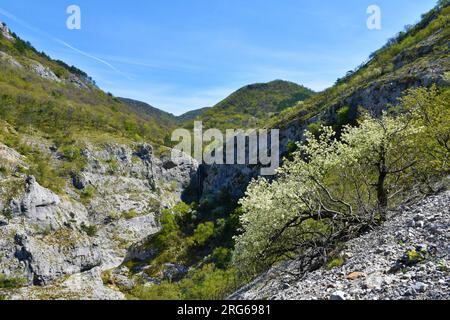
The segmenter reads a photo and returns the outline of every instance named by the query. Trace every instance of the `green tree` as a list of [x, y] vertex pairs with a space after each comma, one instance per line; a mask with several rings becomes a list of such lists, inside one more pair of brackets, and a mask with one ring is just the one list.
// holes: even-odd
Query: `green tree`
[[208, 222], [200, 224], [199, 224], [195, 230], [193, 235], [191, 238], [193, 242], [196, 246], [204, 246], [207, 242], [214, 234], [214, 223], [212, 222]]
[[429, 171], [425, 172], [429, 174], [445, 175], [450, 173], [450, 166], [449, 162], [450, 148], [450, 89], [439, 89], [435, 86], [429, 89], [425, 88], [418, 88], [409, 90], [407, 94], [401, 100], [401, 109], [409, 113], [415, 125], [423, 127], [423, 130], [415, 138], [417, 148], [419, 148], [422, 159], [426, 159], [421, 162], [426, 166], [421, 168]]

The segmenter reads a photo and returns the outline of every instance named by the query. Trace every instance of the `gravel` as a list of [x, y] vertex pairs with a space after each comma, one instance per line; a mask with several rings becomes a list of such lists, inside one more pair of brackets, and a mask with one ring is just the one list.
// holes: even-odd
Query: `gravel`
[[446, 300], [450, 298], [450, 266], [449, 262], [450, 244], [450, 190], [437, 195], [430, 197], [411, 207], [403, 207], [400, 213], [392, 213], [390, 219], [381, 227], [376, 230], [348, 242], [341, 255], [347, 259], [342, 266], [331, 270], [324, 268], [309, 273], [301, 279], [296, 278], [285, 271], [295, 269], [296, 262], [289, 262], [266, 273], [233, 295], [231, 299], [309, 300]]

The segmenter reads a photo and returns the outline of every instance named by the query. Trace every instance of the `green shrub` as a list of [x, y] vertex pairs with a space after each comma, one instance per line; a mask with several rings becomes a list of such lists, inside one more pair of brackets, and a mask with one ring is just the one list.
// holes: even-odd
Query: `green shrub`
[[296, 151], [298, 151], [298, 146], [296, 142], [294, 141], [289, 141], [287, 144], [287, 152], [286, 159], [289, 159], [287, 160], [291, 161], [293, 160], [293, 156]]
[[65, 145], [61, 147], [60, 146], [59, 150], [63, 155], [65, 161], [61, 169], [61, 175], [67, 176], [75, 174], [79, 172], [86, 166], [87, 162], [86, 158], [82, 156], [82, 151], [80, 147], [71, 145]]
[[410, 266], [423, 262], [426, 258], [426, 252], [418, 252], [415, 250], [411, 250], [406, 253], [406, 263], [409, 267]]
[[176, 221], [176, 217], [168, 210], [167, 210], [162, 213], [160, 220], [161, 224], [161, 229], [159, 233], [152, 239], [152, 245], [161, 250], [176, 246], [179, 244], [181, 237], [181, 233], [180, 228]]
[[164, 282], [159, 285], [138, 286], [133, 289], [131, 293], [132, 297], [136, 299], [143, 300], [180, 300], [183, 298], [182, 293], [177, 284], [166, 282]]
[[114, 174], [118, 172], [120, 166], [119, 165], [118, 161], [116, 160], [110, 160], [109, 163], [109, 172], [110, 174]]
[[94, 196], [96, 192], [96, 189], [91, 185], [89, 185], [82, 191], [81, 196], [82, 200], [87, 201], [91, 200]]
[[13, 213], [11, 209], [12, 208], [4, 208], [2, 212], [2, 214], [8, 221], [12, 219], [13, 219]]
[[214, 249], [214, 250], [211, 257], [212, 261], [215, 265], [216, 266], [221, 269], [224, 269], [229, 266], [229, 265], [231, 261], [232, 252], [230, 248], [219, 247], [219, 248]]
[[14, 289], [22, 287], [26, 285], [27, 284], [27, 280], [24, 278], [12, 277], [8, 277], [4, 275], [0, 274], [0, 288], [3, 289]]
[[93, 225], [85, 225], [84, 222], [81, 226], [82, 230], [90, 237], [95, 237], [97, 234], [98, 230], [97, 226]]
[[322, 130], [323, 124], [319, 123], [321, 122], [315, 122], [317, 123], [312, 123], [308, 125], [308, 129], [307, 130], [311, 132], [314, 136], [318, 137], [320, 134]]
[[[38, 183], [44, 187], [50, 189], [56, 193], [61, 194], [66, 184], [66, 180], [61, 175], [57, 168], [56, 169], [50, 156], [44, 155], [37, 151], [34, 151], [26, 154], [28, 162], [30, 166], [29, 174], [35, 177]], [[23, 150], [21, 153], [24, 154]]]
[[59, 150], [62, 154], [65, 159], [65, 160], [72, 161], [73, 161], [81, 157], [81, 149], [78, 147], [71, 145], [67, 145], [59, 148]]
[[329, 270], [334, 269], [340, 267], [344, 265], [345, 261], [342, 257], [338, 257], [333, 259], [327, 263], [327, 269]]
[[205, 223], [199, 224], [195, 230], [193, 235], [191, 239], [195, 246], [199, 246], [200, 247], [204, 246], [207, 242], [214, 234], [214, 223], [212, 222], [207, 222]]
[[139, 214], [136, 209], [130, 209], [130, 210], [123, 213], [122, 216], [124, 219], [129, 220], [133, 219], [139, 216]]
[[112, 280], [112, 274], [111, 270], [106, 270], [101, 273], [101, 277], [102, 281], [105, 286], [112, 285], [114, 284]]
[[200, 269], [191, 271], [186, 277], [177, 283], [171, 283], [167, 281], [163, 281], [160, 285], [150, 285], [138, 286], [132, 290], [131, 295], [134, 299], [149, 300], [217, 300], [226, 298], [230, 294], [234, 292], [243, 282], [238, 278], [236, 270], [232, 269], [224, 270], [217, 269], [213, 265], [209, 264]]
[[6, 166], [0, 165], [0, 174], [7, 175], [9, 175], [10, 171]]
[[348, 106], [344, 106], [337, 111], [336, 116], [337, 117], [336, 122], [336, 126], [338, 127], [342, 127], [349, 124], [354, 125], [356, 124], [357, 112], [353, 110]]

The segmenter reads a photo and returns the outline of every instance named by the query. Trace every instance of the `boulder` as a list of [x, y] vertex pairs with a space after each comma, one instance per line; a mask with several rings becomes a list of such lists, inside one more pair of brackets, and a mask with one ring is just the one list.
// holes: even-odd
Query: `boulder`
[[13, 215], [18, 216], [25, 216], [31, 224], [35, 224], [43, 228], [55, 228], [61, 224], [56, 214], [56, 208], [61, 202], [59, 197], [51, 191], [39, 185], [34, 177], [31, 176], [26, 179], [25, 184], [26, 184], [25, 191], [18, 199], [13, 199], [10, 204]]
[[337, 291], [333, 293], [332, 293], [330, 297], [330, 300], [335, 301], [340, 301], [347, 300], [347, 294], [345, 292], [341, 291]]

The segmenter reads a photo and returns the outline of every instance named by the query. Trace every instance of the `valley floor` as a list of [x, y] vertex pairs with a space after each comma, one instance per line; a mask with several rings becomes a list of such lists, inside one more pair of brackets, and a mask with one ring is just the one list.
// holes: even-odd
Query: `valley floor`
[[389, 221], [379, 229], [348, 242], [342, 255], [344, 259], [341, 266], [331, 269], [323, 268], [309, 274], [298, 280], [285, 271], [295, 271], [296, 262], [287, 263], [268, 272], [232, 296], [231, 299], [309, 300], [396, 300], [412, 299], [417, 300], [434, 299], [450, 299], [450, 275], [449, 271], [450, 239], [450, 190], [436, 196], [430, 197], [411, 207], [403, 207], [401, 212], [393, 213]]

